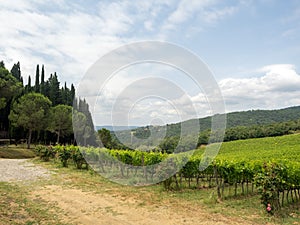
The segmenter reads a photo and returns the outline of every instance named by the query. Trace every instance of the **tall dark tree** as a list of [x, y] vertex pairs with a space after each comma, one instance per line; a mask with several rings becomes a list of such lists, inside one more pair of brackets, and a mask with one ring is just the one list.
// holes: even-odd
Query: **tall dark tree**
[[58, 78], [56, 72], [55, 72], [53, 76], [51, 73], [51, 75], [48, 81], [49, 81], [49, 98], [54, 106], [55, 106], [62, 103], [61, 99], [60, 82], [59, 83]]
[[41, 94], [45, 95], [45, 83], [44, 78], [45, 80], [45, 74], [44, 65], [42, 65], [41, 76], [40, 91]]
[[91, 114], [89, 110], [89, 106], [85, 99], [84, 100], [80, 99], [79, 98], [78, 107], [78, 111], [84, 114], [86, 118], [86, 126], [89, 127], [90, 127], [90, 136], [86, 138], [87, 143], [90, 145], [96, 145], [96, 137], [94, 132], [94, 126]]
[[69, 105], [72, 106], [73, 104], [73, 103], [75, 96], [75, 88], [73, 84], [71, 84], [70, 97], [69, 101]]
[[28, 82], [26, 86], [25, 87], [25, 93], [28, 93], [32, 91], [31, 81], [31, 77], [29, 74], [28, 78]]
[[21, 76], [20, 62], [19, 62], [15, 64], [14, 64], [11, 70], [11, 74], [20, 82], [23, 83], [23, 80]]
[[1, 63], [0, 61], [0, 137], [7, 138], [8, 136], [9, 126], [9, 122], [8, 117], [10, 110], [11, 102], [22, 90], [22, 85], [5, 67], [3, 62]]
[[61, 93], [62, 103], [66, 105], [68, 105], [68, 96], [70, 91], [67, 86], [65, 81], [64, 87], [61, 88]]
[[40, 91], [40, 87], [39, 78], [40, 76], [39, 65], [37, 65], [36, 70], [35, 86], [35, 92], [39, 93]]
[[3, 61], [0, 61], [0, 68], [5, 68], [5, 65]]

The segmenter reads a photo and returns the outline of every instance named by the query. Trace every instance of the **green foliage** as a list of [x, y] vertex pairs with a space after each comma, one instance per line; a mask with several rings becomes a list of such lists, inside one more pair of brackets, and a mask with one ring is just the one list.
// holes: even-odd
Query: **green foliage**
[[[36, 66], [35, 81], [32, 85], [31, 76], [28, 77], [28, 82], [22, 90], [23, 79], [21, 75], [21, 70], [19, 62], [12, 66], [11, 73], [6, 69], [3, 60], [0, 63], [0, 127], [1, 129], [0, 134], [2, 138], [24, 139], [27, 135], [35, 142], [52, 144], [53, 142], [70, 143], [74, 143], [73, 133], [70, 124], [70, 116], [69, 110], [74, 101], [74, 108], [78, 110], [84, 114], [86, 118], [86, 125], [83, 129], [81, 136], [82, 138], [79, 143], [84, 144], [88, 142], [90, 144], [96, 145], [93, 122], [90, 114], [88, 105], [84, 99], [74, 100], [75, 97], [75, 88], [73, 83], [69, 89], [65, 81], [63, 88], [61, 87], [56, 73], [50, 75], [49, 79], [45, 81], [45, 69], [43, 64], [41, 71], [41, 75], [39, 65]], [[58, 108], [51, 110], [51, 114], [40, 107], [37, 111], [34, 110], [35, 106], [34, 104], [32, 108], [33, 113], [32, 116], [35, 121], [32, 126], [36, 127], [38, 122], [40, 124], [39, 128], [35, 128], [31, 129], [26, 127], [24, 123], [30, 124], [29, 120], [25, 119], [22, 125], [21, 121], [13, 110], [16, 108], [16, 104], [21, 103], [19, 98], [30, 93], [39, 93], [48, 98], [51, 102], [53, 107], [60, 105]], [[44, 121], [37, 118], [46, 113], [50, 123], [49, 126]], [[62, 111], [68, 111], [65, 115]], [[30, 147], [30, 142], [28, 142], [28, 147]], [[61, 106], [63, 105], [70, 106], [70, 107]], [[11, 119], [8, 118], [11, 113]], [[60, 110], [63, 108], [68, 110]], [[13, 102], [17, 102], [17, 103], [11, 104]]]
[[[75, 110], [81, 113], [85, 116], [85, 125], [83, 126], [83, 130], [81, 134], [80, 135], [76, 135], [76, 139], [79, 144], [82, 145], [86, 146], [87, 144], [89, 145], [93, 145], [93, 146], [97, 145], [96, 140], [96, 138], [94, 130], [94, 126], [91, 114], [89, 110], [89, 106], [86, 102], [85, 99], [78, 99], [80, 100], [75, 99], [74, 102], [73, 106]], [[76, 129], [78, 129], [77, 125], [75, 125]]]
[[104, 128], [100, 129], [102, 130], [98, 130], [98, 135], [100, 139], [102, 146], [105, 146], [103, 147], [107, 148], [111, 149], [112, 147], [112, 139], [110, 131]]
[[81, 153], [79, 149], [79, 147], [71, 145], [71, 146], [68, 147], [71, 152], [71, 156], [73, 161], [76, 166], [77, 169], [82, 169], [82, 166], [85, 165], [85, 168], [88, 169], [88, 165], [86, 161], [84, 156], [85, 154], [85, 152]]
[[19, 94], [22, 88], [22, 84], [11, 74], [10, 74], [8, 70], [2, 67], [0, 67], [0, 109], [5, 108], [8, 102], [15, 96]]
[[40, 84], [39, 80], [40, 76], [39, 65], [37, 65], [36, 70], [35, 86], [35, 92], [38, 93], [40, 92]]
[[68, 167], [68, 160], [71, 159], [72, 154], [72, 150], [70, 148], [63, 146], [56, 145], [58, 146], [55, 146], [54, 148], [57, 153], [57, 155], [61, 162], [63, 167]]
[[28, 148], [30, 148], [31, 135], [32, 131], [37, 131], [42, 129], [47, 126], [47, 119], [48, 113], [50, 109], [51, 104], [50, 100], [46, 97], [40, 94], [36, 93], [30, 93], [24, 95], [19, 99], [13, 103], [13, 106], [9, 116], [10, 121], [12, 122], [13, 126], [17, 127], [20, 126], [24, 128], [29, 130], [28, 144]]
[[55, 142], [59, 143], [60, 137], [63, 137], [72, 133], [73, 132], [72, 128], [72, 108], [71, 106], [63, 105], [58, 105], [52, 108], [51, 107], [49, 118], [48, 129], [52, 132], [56, 133], [57, 135], [57, 141]]
[[282, 198], [282, 202], [280, 202], [280, 193], [284, 199], [284, 192], [291, 193], [294, 191], [295, 195], [299, 194], [300, 184], [300, 162], [288, 162], [272, 161], [274, 162], [264, 163], [261, 171], [255, 175], [254, 180], [258, 188], [258, 192], [261, 196], [261, 201], [263, 205], [267, 208], [269, 205], [270, 209], [268, 211], [269, 213], [272, 209], [272, 212], [278, 210], [284, 204]]
[[48, 146], [38, 145], [35, 147], [35, 151], [38, 156], [44, 161], [49, 161], [49, 159], [54, 157], [54, 152], [51, 146]]
[[19, 62], [16, 64], [14, 64], [11, 70], [11, 74], [20, 82], [23, 83], [23, 80], [21, 74], [20, 64]]
[[78, 144], [80, 145], [84, 145], [84, 141], [83, 137], [85, 129], [87, 123], [86, 116], [82, 113], [75, 110], [73, 114], [73, 119], [72, 117], [73, 124], [74, 134], [76, 138]]

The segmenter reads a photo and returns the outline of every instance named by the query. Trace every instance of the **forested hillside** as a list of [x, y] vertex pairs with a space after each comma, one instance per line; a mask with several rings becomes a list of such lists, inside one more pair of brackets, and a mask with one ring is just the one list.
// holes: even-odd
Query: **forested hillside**
[[[300, 106], [291, 107], [282, 109], [274, 110], [253, 110], [237, 112], [227, 113], [227, 122], [226, 127], [229, 128], [240, 126], [247, 126], [247, 127], [255, 125], [268, 125], [276, 123], [291, 121], [300, 119]], [[212, 118], [210, 115], [209, 117], [201, 118], [199, 120], [200, 127], [202, 131], [207, 130], [211, 128], [211, 122]], [[167, 125], [170, 131], [170, 135], [176, 135], [180, 132], [180, 128], [181, 124], [178, 123]], [[196, 119], [187, 121], [182, 123], [188, 123], [192, 125], [197, 122]]]
[[[241, 140], [241, 139], [256, 138], [274, 136], [278, 136], [293, 133], [300, 130], [300, 106], [296, 106], [283, 109], [275, 110], [253, 110], [229, 113], [227, 115], [227, 123], [224, 141]], [[211, 131], [210, 131], [212, 116], [203, 118], [189, 120], [181, 123], [169, 124], [165, 126], [151, 126], [141, 127], [127, 131], [119, 131], [115, 132], [117, 136], [121, 138], [126, 143], [136, 148], [145, 148], [146, 145], [149, 150], [153, 146], [159, 146], [159, 150], [171, 152], [177, 147], [177, 150], [181, 151], [190, 150], [189, 146], [193, 146], [190, 142], [189, 134], [181, 134], [181, 126], [184, 126], [186, 130], [192, 130], [198, 121], [200, 125], [199, 139], [197, 145], [208, 144]], [[180, 135], [184, 136], [183, 146], [178, 146]], [[131, 142], [136, 139], [136, 144]], [[158, 139], [164, 136], [164, 139]], [[212, 138], [210, 141], [215, 142]], [[132, 139], [132, 134], [135, 138]]]

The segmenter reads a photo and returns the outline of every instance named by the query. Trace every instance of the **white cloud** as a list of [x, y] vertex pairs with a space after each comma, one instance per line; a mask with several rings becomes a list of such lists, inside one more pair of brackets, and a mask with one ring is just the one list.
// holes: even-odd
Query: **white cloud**
[[[35, 64], [45, 64], [47, 75], [54, 71], [58, 72], [60, 79], [65, 81], [77, 83], [91, 64], [95, 62], [100, 56], [125, 43], [143, 39], [154, 39], [165, 40], [168, 36], [168, 27], [176, 27], [193, 20], [199, 11], [204, 15], [208, 8], [218, 3], [216, 0], [190, 1], [183, 0], [179, 2], [174, 0], [154, 1], [141, 1], [133, 2], [128, 0], [122, 1], [101, 1], [94, 5], [87, 3], [83, 5], [78, 2], [70, 2], [65, 0], [43, 1], [32, 0], [24, 1], [20, 0], [12, 1], [1, 1], [0, 16], [2, 23], [0, 30], [0, 52], [1, 60], [4, 60], [9, 68], [17, 61], [21, 62], [25, 82], [29, 74], [35, 74]], [[193, 35], [203, 29], [195, 26], [185, 24], [186, 29]], [[209, 16], [215, 19], [222, 17], [227, 13], [216, 13], [210, 10], [216, 14]], [[226, 12], [229, 9], [223, 7]]]
[[227, 7], [220, 9], [216, 9], [208, 11], [205, 11], [203, 14], [203, 19], [208, 23], [215, 23], [222, 19], [235, 13], [238, 9], [238, 7]]
[[173, 31], [178, 32], [179, 29], [182, 29], [182, 25], [184, 24], [184, 29], [195, 31], [202, 31], [205, 26], [210, 24], [214, 24], [223, 19], [233, 14], [238, 11], [240, 3], [234, 6], [217, 6], [221, 2], [217, 0], [204, 0], [200, 1], [196, 0], [180, 0], [175, 10], [171, 12], [167, 19], [164, 22], [160, 30], [163, 32]]
[[173, 12], [171, 14], [168, 19], [168, 22], [172, 24], [178, 24], [182, 23], [186, 21], [190, 18], [192, 17], [198, 12], [205, 7], [212, 5], [215, 2], [210, 0], [205, 0], [201, 1], [195, 0], [190, 1], [186, 0], [181, 0], [178, 5], [176, 10]]
[[[179, 90], [176, 92], [174, 76], [169, 76], [169, 80], [164, 80], [159, 77], [151, 79], [136, 79], [137, 77], [130, 77], [124, 73], [108, 85], [112, 88], [105, 89], [98, 100], [98, 104], [95, 109], [97, 115], [96, 124], [102, 124], [109, 123], [113, 120], [114, 124], [125, 125], [124, 121], [132, 121], [129, 123], [135, 125], [140, 124], [145, 125], [150, 123], [154, 119], [168, 123], [177, 122], [194, 118], [207, 116], [212, 114], [213, 104], [216, 104], [213, 99], [208, 99], [206, 95], [200, 91], [194, 95], [182, 86], [178, 86]], [[227, 78], [220, 81], [219, 85], [224, 98], [227, 112], [254, 109], [268, 109], [281, 108], [296, 105], [300, 105], [300, 75], [297, 73], [294, 65], [286, 64], [275, 64], [266, 66], [256, 70], [259, 76], [248, 78]], [[112, 113], [115, 116], [111, 117]]]
[[226, 102], [227, 109], [230, 111], [239, 110], [244, 110], [256, 108], [266, 108], [264, 109], [280, 108], [300, 104], [300, 75], [296, 71], [294, 65], [286, 64], [276, 64], [272, 65], [266, 66], [258, 70], [259, 73], [264, 73], [263, 76], [250, 78], [228, 78], [221, 80], [219, 84]]

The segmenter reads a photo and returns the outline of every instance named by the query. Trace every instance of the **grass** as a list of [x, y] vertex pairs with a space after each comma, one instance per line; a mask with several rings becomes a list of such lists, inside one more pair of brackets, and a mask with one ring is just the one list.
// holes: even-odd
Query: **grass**
[[4, 182], [0, 182], [0, 218], [1, 224], [24, 224], [28, 225], [33, 224], [52, 224], [63, 225], [57, 216], [59, 213], [58, 209], [54, 205], [50, 205], [46, 202], [31, 198], [28, 187], [20, 186], [13, 184], [9, 184]]
[[[260, 160], [283, 159], [292, 161], [296, 161], [300, 162], [300, 133], [282, 136], [274, 137], [259, 138], [226, 142], [222, 143], [222, 145], [216, 158], [220, 158], [230, 160], [236, 160], [234, 159], [243, 160]], [[204, 149], [203, 147], [200, 149], [195, 151], [195, 154], [202, 154]]]
[[28, 158], [32, 158], [37, 157], [32, 149], [27, 149], [22, 146], [18, 146], [10, 145], [8, 146], [1, 146], [0, 149], [0, 158], [17, 159]]

